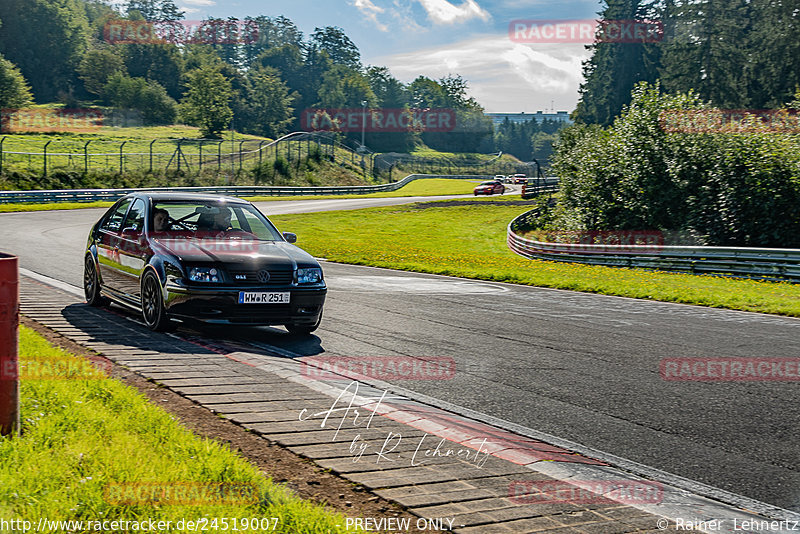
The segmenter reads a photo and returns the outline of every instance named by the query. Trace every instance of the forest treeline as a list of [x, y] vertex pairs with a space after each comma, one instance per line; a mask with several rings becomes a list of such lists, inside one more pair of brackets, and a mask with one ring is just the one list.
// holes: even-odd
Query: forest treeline
[[658, 83], [666, 93], [675, 94], [693, 91], [701, 100], [723, 109], [775, 109], [789, 103], [800, 87], [800, 5], [797, 0], [607, 0], [599, 15], [604, 21], [625, 20], [658, 21], [663, 28], [663, 38], [639, 43], [603, 41], [589, 46], [592, 56], [583, 65], [584, 82], [581, 87], [581, 99], [572, 117], [579, 122], [609, 126], [631, 100], [631, 92], [638, 82]]
[[[299, 115], [308, 108], [446, 108], [454, 111], [457, 119], [454, 131], [430, 132], [412, 128], [401, 132], [366, 132], [366, 144], [373, 150], [406, 150], [422, 142], [434, 149], [457, 152], [492, 151], [494, 142], [492, 125], [479, 104], [467, 94], [467, 81], [455, 74], [436, 80], [421, 75], [410, 83], [399, 82], [386, 67], [362, 64], [360, 51], [340, 27], [316, 28], [311, 35], [304, 35], [289, 18], [261, 16], [225, 20], [209, 19], [202, 22], [204, 27], [234, 28], [233, 38], [207, 38], [160, 43], [110, 38], [109, 27], [135, 21], [181, 25], [184, 15], [171, 0], [127, 0], [116, 8], [101, 0], [2, 0], [0, 10], [0, 108], [16, 108], [32, 103], [60, 102], [70, 108], [89, 102], [111, 107], [140, 110], [145, 125], [171, 124], [177, 120], [200, 127], [203, 136], [216, 136], [229, 127], [245, 133], [274, 137], [300, 128]], [[351, 132], [345, 135], [360, 142], [361, 133]]]

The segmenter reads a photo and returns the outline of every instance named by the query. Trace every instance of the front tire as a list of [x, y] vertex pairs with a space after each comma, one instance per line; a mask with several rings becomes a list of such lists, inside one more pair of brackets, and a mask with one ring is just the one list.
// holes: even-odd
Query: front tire
[[84, 272], [84, 292], [87, 303], [91, 306], [98, 307], [103, 306], [108, 304], [108, 299], [102, 296], [100, 290], [99, 278], [94, 260], [91, 255], [87, 255], [85, 259]]
[[162, 289], [160, 282], [154, 272], [149, 270], [145, 274], [142, 280], [141, 285], [142, 316], [147, 327], [152, 330], [161, 332], [173, 330], [175, 326], [170, 319], [164, 306]]

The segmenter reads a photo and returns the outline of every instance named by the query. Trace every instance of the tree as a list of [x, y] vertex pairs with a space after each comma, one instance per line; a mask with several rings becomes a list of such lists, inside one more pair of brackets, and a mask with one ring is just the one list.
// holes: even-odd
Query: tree
[[[583, 63], [583, 71], [584, 81], [579, 90], [581, 96], [572, 119], [581, 122], [609, 125], [630, 100], [631, 91], [636, 83], [643, 81], [654, 82], [658, 77], [658, 69], [660, 58], [660, 49], [657, 43], [634, 42], [613, 42], [609, 40], [601, 40], [585, 48], [592, 51], [592, 57]], [[600, 13], [601, 21], [634, 20], [659, 20], [659, 12], [654, 1], [634, 0], [608, 0], [606, 8]]]
[[409, 98], [408, 93], [404, 85], [398, 80], [392, 76], [387, 67], [369, 66], [366, 70], [366, 76], [370, 86], [378, 101], [378, 105], [387, 108], [402, 108], [408, 104]]
[[102, 90], [106, 103], [113, 106], [124, 109], [135, 109], [141, 112], [144, 123], [149, 125], [172, 124], [176, 118], [177, 110], [177, 104], [167, 93], [161, 85], [153, 81], [148, 81], [143, 78], [132, 78], [120, 72], [111, 75]]
[[172, 0], [128, 0], [125, 5], [125, 10], [129, 17], [139, 18], [140, 17], [148, 21], [156, 21], [163, 22], [180, 20], [184, 18], [183, 12], [176, 6]]
[[447, 94], [443, 87], [437, 82], [424, 76], [419, 76], [409, 85], [408, 89], [410, 96], [410, 107], [417, 109], [437, 108], [448, 107], [449, 99]]
[[165, 88], [170, 96], [176, 99], [181, 96], [181, 79], [185, 70], [184, 61], [178, 48], [172, 44], [123, 44], [125, 63], [128, 73], [133, 77], [141, 77], [156, 81]]
[[322, 29], [316, 27], [312, 37], [312, 44], [316, 45], [319, 49], [327, 52], [332, 62], [337, 65], [342, 65], [354, 69], [360, 69], [360, 53], [358, 48], [349, 38], [341, 28], [328, 26]]
[[0, 56], [0, 109], [15, 109], [25, 107], [31, 103], [32, 97], [30, 89], [20, 71], [13, 63]]
[[125, 74], [126, 70], [123, 58], [114, 51], [107, 48], [92, 49], [84, 56], [78, 67], [79, 78], [84, 82], [84, 86], [87, 91], [95, 95], [102, 96], [103, 88], [109, 80], [110, 76], [116, 73], [121, 73]]
[[665, 112], [680, 111], [692, 116], [714, 110], [692, 93], [671, 95], [662, 93], [659, 86], [642, 83], [634, 89], [631, 102], [608, 129], [580, 124], [562, 130], [556, 150], [554, 167], [561, 178], [564, 216], [560, 223], [577, 229], [676, 230], [694, 236], [700, 244], [727, 246], [800, 247], [800, 145], [796, 136], [773, 133], [755, 123], [748, 133], [717, 131], [709, 135], [667, 131], [660, 124]]
[[81, 8], [76, 0], [3, 0], [0, 4], [0, 18], [3, 22], [2, 37], [0, 41], [0, 54], [17, 66], [30, 84], [35, 98], [40, 102], [54, 101], [60, 92], [68, 92], [79, 83], [75, 70], [88, 45], [88, 23], [85, 10]]
[[325, 108], [362, 108], [362, 102], [366, 101], [368, 107], [376, 107], [377, 100], [366, 77], [359, 72], [343, 65], [334, 65], [323, 77], [323, 81], [318, 91], [319, 100], [318, 105]]
[[678, 0], [669, 6], [666, 12], [670, 24], [682, 29], [681, 33], [664, 43], [662, 63], [660, 70], [661, 80], [665, 90], [673, 93], [694, 90], [700, 97], [724, 108], [746, 108], [757, 104], [749, 87], [752, 83], [755, 65], [753, 56], [752, 27], [755, 14], [749, 0]]
[[215, 138], [220, 138], [222, 130], [229, 125], [234, 113], [230, 106], [232, 95], [231, 83], [220, 71], [216, 66], [204, 66], [187, 73], [188, 85], [188, 90], [180, 104], [181, 114], [188, 123], [200, 128], [202, 137]]
[[274, 69], [260, 69], [249, 73], [250, 88], [247, 97], [246, 132], [274, 138], [284, 133], [293, 120], [291, 104], [293, 100], [286, 85], [280, 78]]
[[303, 45], [303, 34], [290, 19], [283, 16], [272, 18], [264, 16], [260, 16], [253, 18], [247, 17], [243, 20], [248, 31], [247, 37], [244, 41], [242, 47], [244, 65], [250, 65], [264, 51], [274, 48], [289, 45], [301, 49]]

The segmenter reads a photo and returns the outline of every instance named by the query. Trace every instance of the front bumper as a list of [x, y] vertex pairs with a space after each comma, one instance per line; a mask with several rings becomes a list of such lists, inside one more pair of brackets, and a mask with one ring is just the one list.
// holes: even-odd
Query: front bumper
[[[169, 282], [165, 288], [166, 296], [165, 308], [172, 317], [213, 324], [284, 325], [288, 324], [303, 325], [313, 325], [317, 323], [321, 315], [327, 292], [325, 282], [308, 287], [294, 286], [261, 287], [245, 286], [206, 287], [186, 286]], [[251, 292], [290, 292], [290, 300], [289, 304], [238, 304], [240, 291]]]

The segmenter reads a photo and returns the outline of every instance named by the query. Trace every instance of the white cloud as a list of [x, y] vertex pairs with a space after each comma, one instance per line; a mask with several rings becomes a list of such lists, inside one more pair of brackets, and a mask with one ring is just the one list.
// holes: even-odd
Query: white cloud
[[451, 24], [466, 21], [473, 18], [479, 18], [483, 20], [487, 20], [491, 17], [488, 12], [479, 6], [475, 0], [464, 0], [461, 5], [455, 6], [447, 0], [418, 0], [427, 13], [430, 19], [437, 24]]
[[352, 3], [365, 17], [373, 22], [380, 31], [388, 32], [388, 27], [379, 21], [377, 15], [384, 12], [384, 9], [376, 5], [370, 0], [354, 0]]
[[183, 4], [201, 6], [212, 6], [217, 4], [214, 0], [182, 0], [181, 3]]
[[493, 35], [474, 38], [442, 46], [370, 59], [371, 64], [386, 65], [397, 78], [408, 83], [421, 74], [436, 79], [452, 74], [459, 74], [468, 81], [470, 94], [489, 112], [533, 112], [549, 108], [552, 103], [559, 110], [571, 111], [577, 103], [579, 86], [582, 80], [581, 62], [589, 57], [582, 44], [548, 44], [530, 45], [511, 42], [506, 35]]

